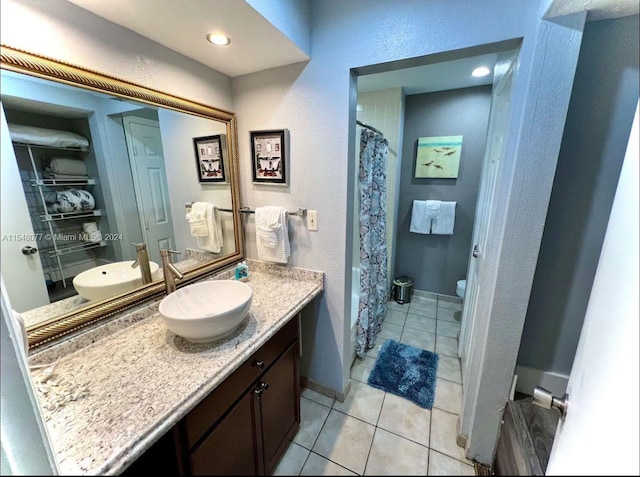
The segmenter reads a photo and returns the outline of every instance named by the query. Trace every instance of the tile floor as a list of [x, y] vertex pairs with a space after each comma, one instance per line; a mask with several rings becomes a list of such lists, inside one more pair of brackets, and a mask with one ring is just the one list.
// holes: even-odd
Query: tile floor
[[[457, 418], [461, 408], [462, 390], [460, 365], [457, 356], [457, 340], [460, 324], [454, 318], [454, 312], [462, 309], [458, 303], [413, 295], [411, 304], [400, 305], [391, 301], [376, 347], [368, 351], [365, 359], [356, 358], [351, 373], [351, 389], [345, 402], [340, 402], [308, 389], [303, 389], [301, 401], [301, 427], [273, 475], [475, 475], [473, 464], [464, 457], [463, 451], [456, 443]], [[380, 347], [387, 337], [440, 354], [435, 401], [431, 411], [422, 408], [407, 400], [368, 386], [366, 382]]]

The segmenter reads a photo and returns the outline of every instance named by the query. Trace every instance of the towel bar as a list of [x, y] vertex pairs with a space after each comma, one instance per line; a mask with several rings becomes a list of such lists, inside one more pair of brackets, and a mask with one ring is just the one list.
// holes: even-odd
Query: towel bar
[[[191, 209], [193, 202], [186, 202], [185, 205], [186, 209]], [[231, 212], [232, 212], [232, 209], [224, 208], [218, 208], [218, 211]]]
[[[304, 218], [308, 210], [304, 208], [299, 208], [294, 212], [287, 211], [288, 215], [293, 216], [298, 216]], [[253, 210], [249, 207], [241, 207], [238, 212], [249, 214], [254, 214], [256, 210]], [[187, 209], [191, 209], [193, 202], [188, 202], [184, 205]], [[219, 211], [232, 212], [232, 209], [224, 208], [218, 208]]]
[[[293, 216], [305, 217], [307, 212], [307, 208], [298, 208], [297, 212], [293, 212], [287, 211], [288, 215]], [[242, 207], [238, 210], [242, 213], [253, 214], [255, 213], [255, 211], [248, 207]]]

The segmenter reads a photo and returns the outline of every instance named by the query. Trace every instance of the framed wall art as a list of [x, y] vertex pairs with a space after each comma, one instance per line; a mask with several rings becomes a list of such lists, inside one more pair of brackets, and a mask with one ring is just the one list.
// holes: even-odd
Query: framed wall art
[[253, 182], [257, 184], [265, 184], [288, 185], [287, 172], [287, 156], [288, 155], [286, 138], [287, 130], [270, 130], [266, 131], [251, 131], [250, 136], [252, 163]]
[[198, 137], [193, 139], [195, 148], [199, 183], [209, 183], [226, 182], [224, 162], [224, 135], [214, 135], [212, 136]]
[[440, 137], [419, 137], [418, 139], [415, 170], [415, 178], [457, 178], [458, 174], [463, 136], [444, 136]]

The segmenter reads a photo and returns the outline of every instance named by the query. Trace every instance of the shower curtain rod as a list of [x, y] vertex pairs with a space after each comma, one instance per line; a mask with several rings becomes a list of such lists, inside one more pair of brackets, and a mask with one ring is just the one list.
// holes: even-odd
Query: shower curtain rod
[[358, 120], [356, 120], [356, 123], [361, 126], [365, 128], [369, 129], [375, 132], [384, 136], [384, 134], [379, 130], [373, 127]]

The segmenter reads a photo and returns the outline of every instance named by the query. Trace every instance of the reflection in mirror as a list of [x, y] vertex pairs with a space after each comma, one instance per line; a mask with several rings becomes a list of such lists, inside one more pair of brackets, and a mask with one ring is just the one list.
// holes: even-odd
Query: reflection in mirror
[[[21, 313], [27, 327], [143, 286], [142, 270], [135, 244], [142, 244], [150, 262], [151, 280], [162, 279], [160, 248], [181, 250], [174, 262], [183, 271], [238, 253], [234, 222], [230, 154], [223, 154], [224, 181], [200, 183], [194, 151], [194, 138], [218, 135], [224, 139], [228, 132], [227, 123], [2, 69], [2, 216], [2, 275], [12, 308]], [[221, 210], [209, 217], [186, 216], [185, 203], [213, 204]], [[212, 216], [215, 220], [217, 240], [208, 240]]]

